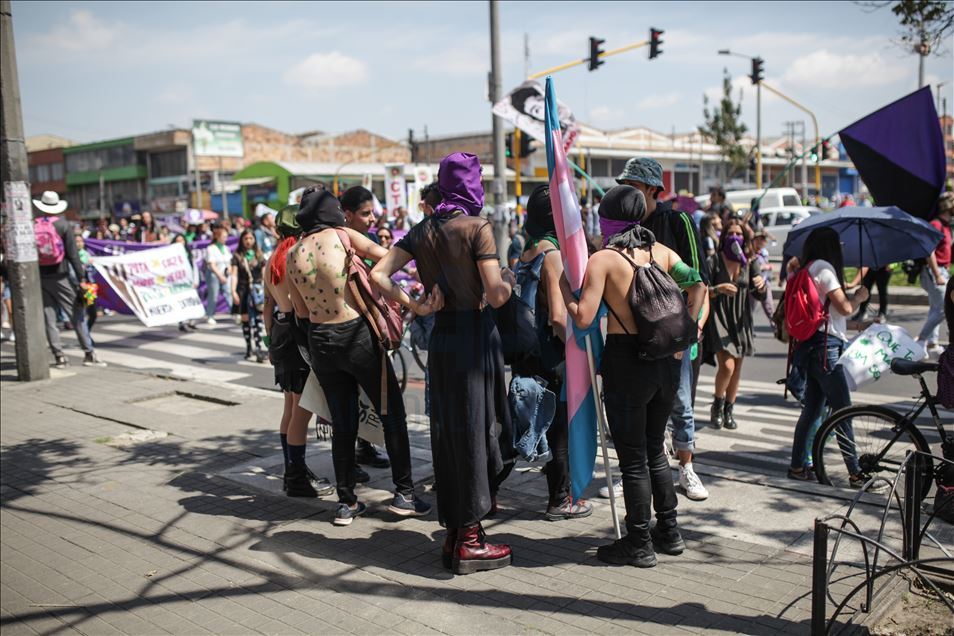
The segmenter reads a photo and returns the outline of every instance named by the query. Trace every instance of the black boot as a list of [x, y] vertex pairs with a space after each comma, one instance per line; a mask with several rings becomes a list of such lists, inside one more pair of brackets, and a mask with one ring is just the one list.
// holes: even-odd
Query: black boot
[[600, 546], [597, 551], [597, 558], [602, 562], [614, 565], [632, 565], [642, 568], [655, 567], [657, 560], [648, 528], [630, 532], [627, 536], [615, 541], [611, 544]]
[[716, 429], [721, 429], [724, 425], [724, 415], [725, 399], [723, 398], [714, 397], [710, 410], [710, 426]]
[[725, 429], [730, 430], [736, 430], [739, 426], [734, 418], [733, 411], [734, 403], [726, 401], [724, 404], [724, 420], [723, 424]]
[[650, 533], [654, 547], [659, 552], [670, 555], [678, 555], [682, 553], [686, 547], [677, 526], [676, 511], [672, 511], [661, 513], [656, 513], [657, 521], [651, 529]]
[[292, 497], [301, 497], [316, 498], [318, 494], [312, 484], [308, 476], [307, 468], [305, 464], [287, 464], [285, 479], [286, 487], [286, 495]]
[[356, 452], [356, 460], [357, 464], [361, 464], [368, 465], [375, 468], [390, 468], [390, 463], [388, 458], [379, 453], [375, 447], [368, 441], [358, 438]]

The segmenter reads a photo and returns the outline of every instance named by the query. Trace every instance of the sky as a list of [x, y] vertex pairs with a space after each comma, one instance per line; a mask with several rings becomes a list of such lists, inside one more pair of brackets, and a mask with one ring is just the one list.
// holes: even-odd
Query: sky
[[[50, 133], [83, 143], [189, 125], [194, 118], [252, 122], [289, 132], [339, 132], [364, 128], [392, 137], [423, 136], [425, 125], [431, 136], [490, 130], [491, 118], [487, 79], [490, 68], [489, 2], [314, 3], [294, 2], [122, 2], [12, 2], [25, 134]], [[749, 60], [716, 55], [719, 48], [765, 59], [765, 81], [815, 111], [823, 137], [917, 88], [918, 57], [900, 48], [898, 20], [887, 8], [872, 12], [850, 2], [500, 2], [503, 92], [520, 85], [526, 70], [524, 35], [528, 35], [531, 73], [588, 55], [588, 37], [604, 38], [606, 50], [647, 39], [650, 26], [665, 30], [661, 56], [650, 62], [647, 47], [609, 58], [594, 72], [582, 66], [553, 75], [558, 96], [580, 120], [604, 130], [643, 126], [665, 133], [693, 131], [702, 121], [703, 95], [719, 100], [724, 68], [731, 74], [736, 92], [741, 91], [743, 121], [755, 132], [756, 107]], [[949, 112], [954, 111], [954, 37], [949, 37], [941, 55], [926, 60], [926, 81], [932, 85], [943, 82]], [[804, 113], [763, 90], [762, 136], [782, 135], [786, 121], [808, 120]]]

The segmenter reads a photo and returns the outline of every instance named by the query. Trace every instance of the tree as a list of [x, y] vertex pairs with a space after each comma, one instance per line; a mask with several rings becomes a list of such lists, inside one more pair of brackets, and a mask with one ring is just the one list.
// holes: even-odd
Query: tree
[[890, 6], [892, 11], [899, 19], [901, 27], [901, 45], [904, 49], [914, 51], [919, 57], [919, 87], [924, 85], [924, 60], [930, 54], [941, 55], [943, 39], [954, 29], [954, 3], [943, 0], [891, 0], [887, 1], [859, 2], [861, 6], [869, 10], [876, 10]]
[[747, 131], [745, 124], [740, 121], [742, 92], [740, 88], [739, 104], [733, 103], [731, 77], [725, 68], [723, 74], [723, 95], [718, 105], [710, 110], [708, 96], [704, 95], [704, 125], [697, 128], [703, 137], [719, 146], [722, 158], [723, 181], [727, 180], [747, 167], [747, 152], [740, 142]]

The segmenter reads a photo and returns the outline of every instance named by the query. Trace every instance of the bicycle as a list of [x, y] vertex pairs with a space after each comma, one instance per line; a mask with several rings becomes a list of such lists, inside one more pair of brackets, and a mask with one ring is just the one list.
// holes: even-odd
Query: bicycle
[[928, 387], [922, 374], [938, 370], [938, 363], [896, 359], [891, 362], [891, 369], [896, 375], [912, 376], [918, 380], [921, 388], [920, 394], [912, 408], [904, 414], [883, 406], [849, 406], [832, 413], [820, 427], [815, 437], [813, 448], [814, 469], [818, 480], [822, 484], [845, 487], [850, 486], [847, 462], [856, 457], [862, 473], [871, 477], [884, 477], [893, 482], [908, 452], [914, 450], [928, 454], [928, 463], [921, 492], [926, 496], [935, 472], [930, 461], [930, 445], [915, 421], [927, 408], [933, 418], [933, 422], [940, 437], [943, 458], [954, 461], [954, 436], [944, 428], [937, 407], [939, 403]]

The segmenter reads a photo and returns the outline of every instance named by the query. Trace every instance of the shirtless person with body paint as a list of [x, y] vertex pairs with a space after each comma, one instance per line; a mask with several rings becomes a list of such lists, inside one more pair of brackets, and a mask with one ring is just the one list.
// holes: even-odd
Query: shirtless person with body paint
[[[298, 219], [304, 236], [288, 254], [287, 269], [291, 282], [291, 297], [299, 314], [307, 313], [310, 324], [308, 339], [312, 368], [325, 393], [332, 420], [333, 435], [332, 450], [339, 504], [333, 524], [348, 525], [367, 508], [355, 495], [355, 441], [357, 436], [359, 387], [364, 390], [382, 420], [386, 448], [390, 458], [395, 494], [388, 510], [400, 516], [424, 516], [432, 507], [415, 495], [411, 472], [411, 464], [403, 397], [390, 361], [383, 354], [370, 326], [361, 315], [347, 284], [347, 261], [342, 239], [347, 238], [360, 258], [376, 262], [388, 252], [359, 233], [344, 227], [344, 217], [338, 200], [328, 191], [312, 187], [303, 192]], [[427, 313], [439, 308], [442, 298], [437, 292], [424, 303], [413, 302], [412, 309]], [[387, 415], [382, 415], [381, 364], [385, 364]]]

